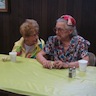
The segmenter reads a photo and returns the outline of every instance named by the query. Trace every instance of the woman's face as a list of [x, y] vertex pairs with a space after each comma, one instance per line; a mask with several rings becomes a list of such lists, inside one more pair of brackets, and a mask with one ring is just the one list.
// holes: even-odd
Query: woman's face
[[38, 33], [34, 33], [34, 34], [27, 36], [23, 36], [24, 40], [24, 43], [29, 46], [31, 46], [37, 43], [38, 41], [38, 37], [39, 39]]
[[57, 22], [56, 25], [55, 29], [56, 33], [58, 39], [62, 41], [62, 40], [66, 40], [69, 39], [69, 35], [73, 32], [71, 31], [70, 30], [66, 28], [66, 24], [63, 22]]

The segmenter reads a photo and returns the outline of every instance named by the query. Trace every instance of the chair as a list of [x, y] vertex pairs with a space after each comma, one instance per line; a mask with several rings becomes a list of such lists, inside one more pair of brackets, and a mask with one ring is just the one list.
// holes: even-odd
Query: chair
[[96, 66], [96, 57], [94, 53], [90, 52], [89, 53], [89, 65], [87, 66]]

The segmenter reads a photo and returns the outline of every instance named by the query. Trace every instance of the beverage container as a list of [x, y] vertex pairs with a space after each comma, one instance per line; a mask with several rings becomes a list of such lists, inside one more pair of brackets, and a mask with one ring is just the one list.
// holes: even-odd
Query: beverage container
[[79, 70], [85, 72], [86, 70], [88, 61], [86, 60], [80, 60], [78, 61], [79, 63]]
[[12, 62], [16, 62], [16, 60], [17, 52], [9, 52], [10, 58], [10, 59]]

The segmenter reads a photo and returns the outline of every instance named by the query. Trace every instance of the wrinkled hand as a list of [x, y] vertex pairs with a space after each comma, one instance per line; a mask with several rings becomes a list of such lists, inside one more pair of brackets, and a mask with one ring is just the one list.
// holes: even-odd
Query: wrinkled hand
[[48, 61], [44, 61], [43, 64], [44, 69], [45, 68], [52, 69], [53, 67], [52, 61], [46, 60]]
[[63, 66], [63, 62], [58, 60], [59, 61], [54, 61], [53, 66], [54, 64], [54, 68], [61, 69]]
[[54, 64], [54, 68], [59, 69], [64, 68], [68, 68], [68, 65], [67, 64], [63, 62], [58, 60], [59, 61], [54, 61], [53, 66]]
[[79, 67], [79, 63], [77, 62], [71, 62], [70, 64], [69, 62], [69, 67], [71, 67], [71, 68], [75, 66], [77, 69]]

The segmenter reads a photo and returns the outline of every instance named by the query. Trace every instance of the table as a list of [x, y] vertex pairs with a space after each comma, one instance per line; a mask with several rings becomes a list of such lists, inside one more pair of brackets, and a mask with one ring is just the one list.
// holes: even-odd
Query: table
[[41, 64], [37, 61], [34, 59], [25, 58], [21, 57], [17, 57], [17, 59], [16, 63], [14, 63], [10, 61], [3, 62], [1, 59], [3, 56], [7, 56], [8, 55], [1, 54], [0, 57], [0, 89], [3, 90], [16, 93], [19, 94], [27, 95], [32, 96], [96, 96], [96, 67], [92, 67], [88, 66], [86, 72], [80, 72], [79, 69], [76, 69], [76, 77], [72, 78], [69, 78], [68, 75], [68, 69], [60, 69], [62, 70], [56, 69], [47, 69], [43, 68]]

